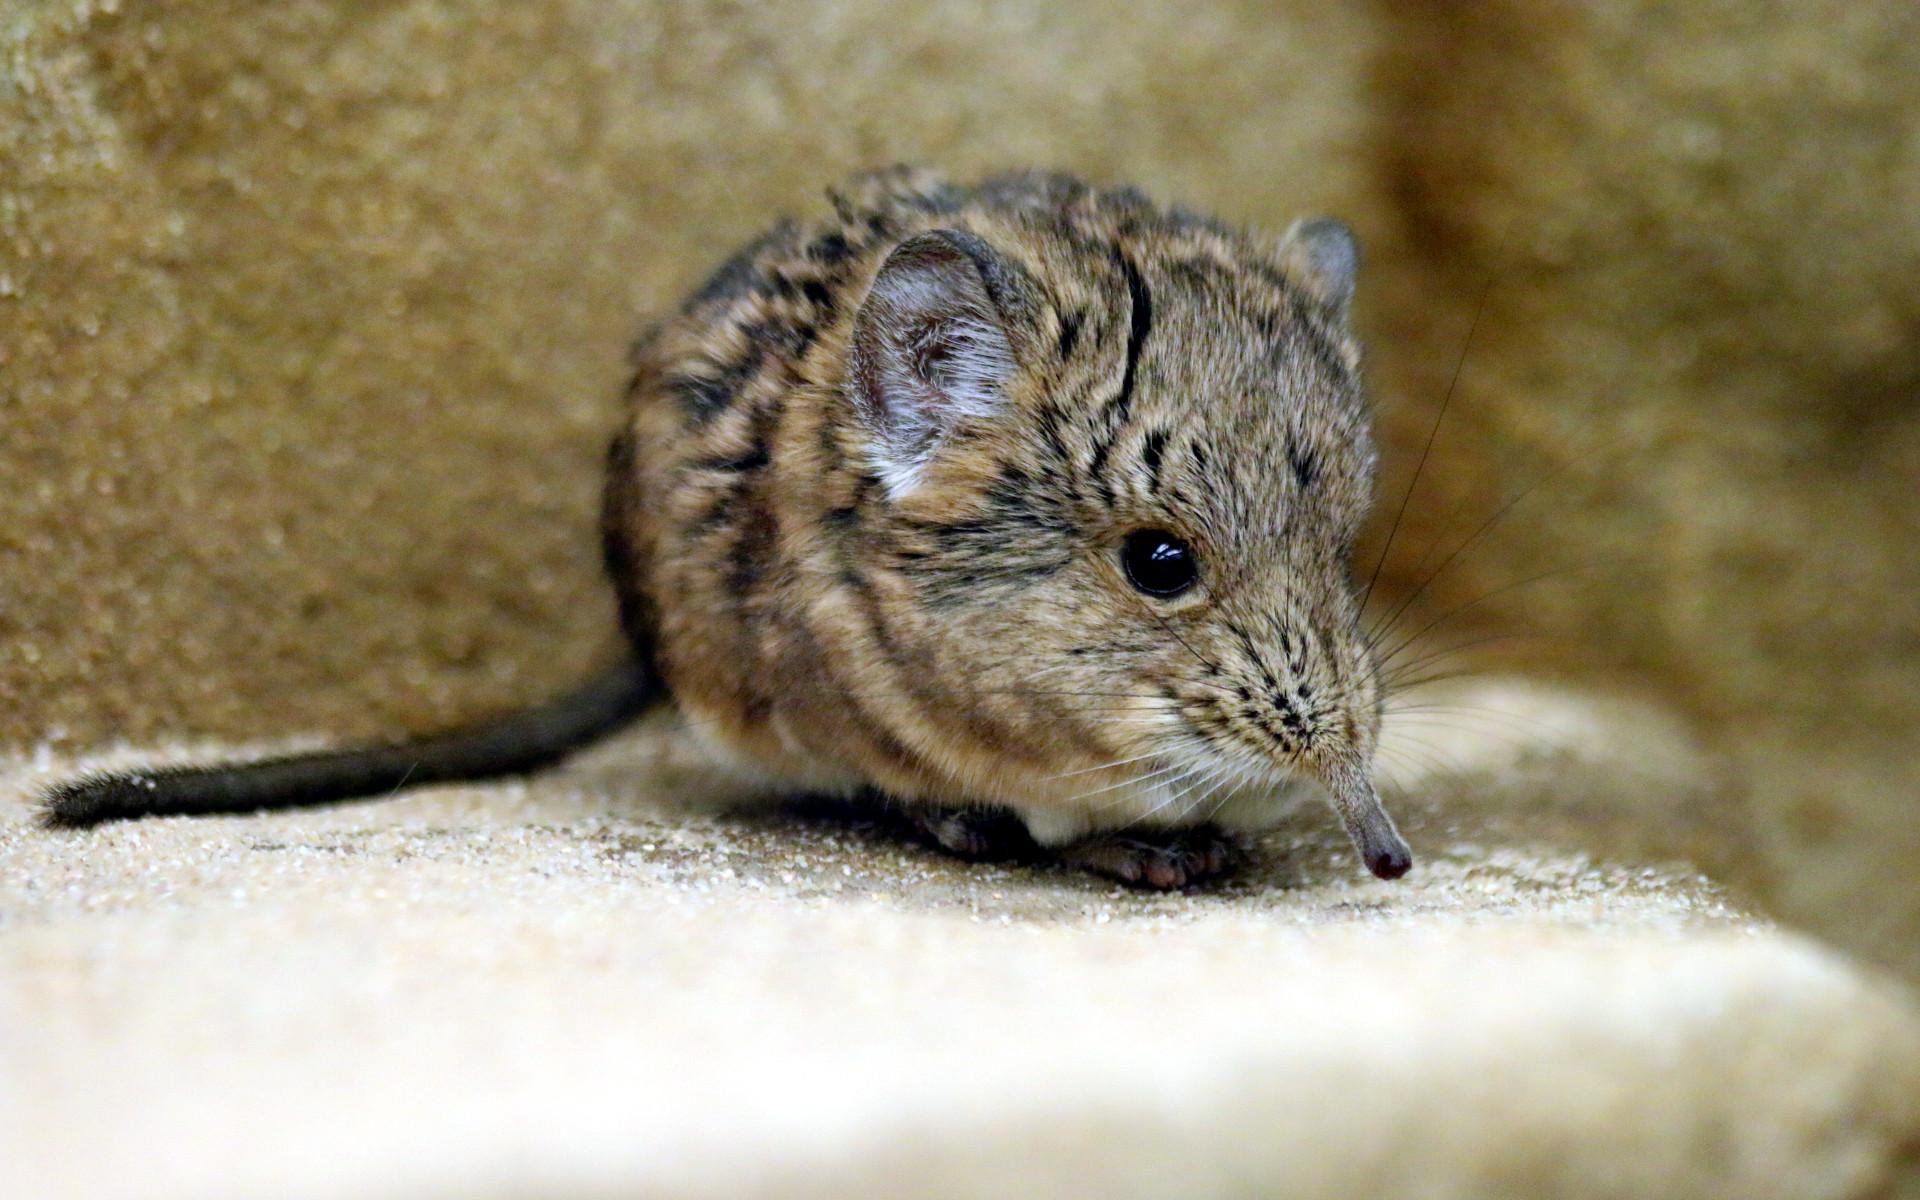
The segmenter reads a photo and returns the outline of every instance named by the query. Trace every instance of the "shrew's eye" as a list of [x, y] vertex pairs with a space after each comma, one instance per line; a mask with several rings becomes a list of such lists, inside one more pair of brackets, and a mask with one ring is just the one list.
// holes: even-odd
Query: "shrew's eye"
[[1122, 565], [1131, 584], [1139, 591], [1156, 597], [1169, 598], [1185, 592], [1197, 581], [1198, 573], [1194, 555], [1185, 541], [1165, 530], [1143, 529], [1129, 534], [1121, 550]]

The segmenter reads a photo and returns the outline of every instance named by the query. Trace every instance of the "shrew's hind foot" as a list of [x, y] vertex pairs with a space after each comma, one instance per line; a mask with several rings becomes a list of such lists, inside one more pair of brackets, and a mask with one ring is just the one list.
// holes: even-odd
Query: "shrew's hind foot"
[[1021, 859], [1031, 857], [1037, 850], [1024, 824], [1017, 816], [1004, 810], [915, 808], [909, 812], [909, 819], [918, 832], [942, 849], [960, 858], [976, 861]]
[[1138, 887], [1160, 890], [1174, 890], [1222, 875], [1238, 864], [1241, 849], [1229, 836], [1213, 826], [1202, 826], [1188, 829], [1139, 831], [1098, 835], [1064, 847], [1057, 854], [1061, 862]]

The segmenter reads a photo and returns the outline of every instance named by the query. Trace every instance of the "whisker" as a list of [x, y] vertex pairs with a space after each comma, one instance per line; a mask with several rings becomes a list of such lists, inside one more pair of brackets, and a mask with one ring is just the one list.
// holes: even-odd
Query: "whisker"
[[1493, 598], [1557, 576], [1632, 561], [1624, 556], [1560, 566], [1492, 589], [1446, 611], [1409, 636], [1403, 638], [1383, 656], [1383, 661], [1388, 661], [1442, 623]]
[[1072, 803], [1106, 793], [1122, 787], [1142, 784], [1174, 772], [1185, 770], [1180, 764], [1174, 764], [1143, 775], [1130, 776], [1114, 783], [1069, 797], [1064, 803]]
[[[1169, 796], [1163, 808], [1169, 810], [1190, 796], [1202, 796], [1209, 781], [1207, 776], [1196, 770], [1189, 772], [1189, 782], [1178, 792]], [[1168, 824], [1177, 826], [1191, 809], [1187, 804], [1182, 804], [1179, 811]]]
[[[1232, 774], [1224, 764], [1217, 762], [1203, 765], [1202, 770], [1206, 773], [1207, 787], [1184, 808], [1176, 819], [1176, 823], [1183, 823], [1189, 815], [1211, 802], [1224, 791], [1231, 795], [1230, 784], [1233, 778]], [[1223, 796], [1212, 810], [1217, 813], [1219, 805], [1226, 801]]]
[[1465, 787], [1467, 780], [1465, 767], [1449, 755], [1440, 747], [1424, 739], [1402, 733], [1396, 735], [1399, 741], [1424, 749], [1431, 757], [1429, 769], [1446, 777], [1461, 788]]
[[[1494, 526], [1513, 512], [1518, 505], [1547, 484], [1561, 477], [1577, 465], [1590, 463], [1593, 455], [1586, 455], [1579, 459], [1571, 459], [1551, 469], [1504, 502], [1447, 555], [1392, 611], [1382, 623], [1368, 632], [1364, 641], [1370, 647], [1376, 646], [1427, 589], [1474, 548]], [[1612, 454], [1618, 446], [1638, 436], [1628, 432], [1595, 453]]]
[[1402, 725], [1409, 723], [1430, 726], [1439, 724], [1432, 719], [1438, 716], [1457, 716], [1491, 722], [1498, 721], [1512, 721], [1531, 726], [1542, 734], [1563, 734], [1565, 730], [1549, 722], [1527, 714], [1484, 706], [1433, 704], [1390, 709], [1385, 716], [1386, 720], [1398, 719]]
[[[1150, 806], [1144, 813], [1139, 813], [1117, 826], [1113, 827], [1115, 831], [1129, 829], [1142, 820], [1163, 808], [1166, 804], [1162, 803]], [[1163, 788], [1183, 787], [1191, 776], [1190, 772], [1184, 765], [1174, 768], [1178, 773], [1173, 779], [1163, 784]], [[1122, 794], [1098, 805], [1096, 810], [1103, 813], [1112, 808], [1127, 801], [1130, 797]]]
[[1115, 768], [1162, 756], [1163, 750], [1156, 750], [1151, 752], [1094, 766], [1064, 772], [1046, 777], [1047, 781], [1062, 779]]
[[[1402, 675], [1425, 668], [1453, 656], [1488, 645], [1517, 641], [1537, 641], [1578, 643], [1579, 639], [1567, 635], [1538, 630], [1528, 630], [1489, 635], [1433, 649], [1413, 659], [1397, 663], [1387, 660], [1378, 663], [1380, 669], [1379, 680], [1390, 689]], [[1411, 643], [1397, 652], [1402, 653], [1413, 647]]]
[[[1176, 751], [1206, 745], [1206, 739], [1198, 733], [1184, 729], [1175, 737], [1159, 739], [1153, 751], [1134, 757], [1045, 777], [1044, 782], [1115, 769], [1138, 762], [1165, 757]], [[1136, 774], [1128, 778], [1135, 781], [1152, 776], [1141, 776]], [[1083, 793], [1087, 795], [1098, 793]]]
[[[1532, 729], [1517, 729], [1496, 722], [1485, 714], [1455, 713], [1461, 720], [1479, 720], [1478, 725], [1457, 725], [1430, 717], [1416, 721], [1418, 728], [1449, 734], [1477, 738], [1494, 738], [1509, 749], [1521, 751], [1544, 751], [1556, 748], [1556, 741], [1546, 735], [1557, 732], [1543, 726]], [[1401, 728], [1394, 733], [1395, 737], [1407, 737], [1407, 723], [1403, 722]]]
[[[1401, 744], [1396, 740], [1393, 744], [1383, 743], [1377, 752], [1377, 760], [1381, 765], [1395, 770], [1404, 765], [1410, 765], [1416, 774], [1429, 775], [1440, 773], [1432, 751]], [[1400, 781], [1402, 787], [1411, 781]]]
[[[1202, 655], [1157, 611], [1148, 603], [1136, 596], [1135, 598], [1142, 610], [1150, 616], [1180, 645], [1198, 662], [1209, 670], [1216, 676], [1224, 676], [1225, 672], [1216, 663]], [[1203, 686], [1210, 687], [1225, 694], [1233, 694], [1233, 690], [1206, 680], [1196, 680]]]
[[1388, 536], [1364, 591], [1359, 608], [1364, 612], [1395, 540], [1411, 499], [1424, 472], [1424, 468], [1454, 395], [1468, 357], [1474, 336], [1492, 290], [1501, 273], [1507, 236], [1511, 232], [1513, 220], [1511, 217], [1496, 249], [1493, 267], [1481, 289], [1463, 344], [1441, 406], [1430, 429], [1415, 471], [1404, 494]]
[[1487, 669], [1475, 667], [1464, 667], [1443, 670], [1396, 683], [1393, 690], [1395, 696], [1437, 683], [1467, 679], [1486, 678], [1491, 674]]

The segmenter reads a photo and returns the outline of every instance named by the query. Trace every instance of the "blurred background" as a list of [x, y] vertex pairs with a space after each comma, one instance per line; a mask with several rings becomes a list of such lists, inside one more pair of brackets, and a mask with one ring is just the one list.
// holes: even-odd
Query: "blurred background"
[[1446, 647], [1496, 637], [1437, 662], [1553, 680], [1665, 712], [1693, 749], [1688, 775], [1651, 786], [1628, 769], [1568, 782], [1598, 839], [1699, 860], [1775, 914], [1920, 979], [1920, 766], [1920, 70], [1920, 8], [1908, 3], [1226, 3], [1114, 6], [1078, 0], [886, 4], [617, 0], [115, 3], [13, 0], [0, 35], [0, 752], [190, 737], [371, 736], [432, 728], [562, 687], [615, 647], [592, 535], [598, 475], [632, 333], [774, 216], [815, 210], [822, 187], [859, 168], [907, 159], [964, 177], [1005, 166], [1049, 165], [1275, 230], [1305, 212], [1346, 218], [1368, 250], [1359, 308], [1387, 453], [1376, 554], [1430, 435], [1432, 442], [1378, 592]]

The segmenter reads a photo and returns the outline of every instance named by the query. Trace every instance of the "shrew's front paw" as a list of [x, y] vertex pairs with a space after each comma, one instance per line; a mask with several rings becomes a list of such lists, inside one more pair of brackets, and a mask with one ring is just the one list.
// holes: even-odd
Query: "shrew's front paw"
[[1188, 829], [1101, 834], [1060, 849], [1059, 861], [1136, 886], [1160, 890], [1172, 890], [1219, 876], [1234, 867], [1240, 856], [1240, 848], [1225, 833], [1208, 825]]
[[1035, 846], [1022, 821], [1009, 811], [984, 809], [913, 809], [908, 816], [918, 831], [942, 849], [960, 858], [977, 861], [1025, 858], [1033, 854]]

